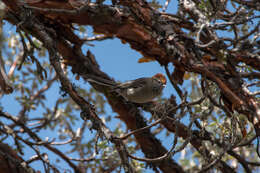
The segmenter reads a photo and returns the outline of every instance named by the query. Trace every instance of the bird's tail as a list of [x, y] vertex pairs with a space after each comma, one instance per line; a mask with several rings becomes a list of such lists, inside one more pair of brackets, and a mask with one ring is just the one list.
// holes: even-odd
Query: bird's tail
[[100, 76], [90, 75], [86, 75], [86, 80], [91, 83], [96, 83], [96, 84], [110, 87], [115, 88], [117, 84], [117, 83], [111, 80], [109, 80], [104, 78], [98, 77]]

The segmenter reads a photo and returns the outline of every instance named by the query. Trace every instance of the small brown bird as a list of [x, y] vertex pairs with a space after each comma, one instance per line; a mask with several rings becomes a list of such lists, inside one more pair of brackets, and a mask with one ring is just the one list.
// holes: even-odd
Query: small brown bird
[[145, 103], [153, 101], [153, 99], [157, 97], [161, 94], [163, 89], [166, 85], [166, 79], [164, 75], [160, 73], [157, 74], [151, 77], [145, 77], [132, 80], [121, 83], [116, 83], [103, 79], [93, 77], [86, 79], [90, 82], [93, 82], [98, 84], [107, 86], [112, 87], [112, 89], [120, 94], [125, 100], [136, 103]]

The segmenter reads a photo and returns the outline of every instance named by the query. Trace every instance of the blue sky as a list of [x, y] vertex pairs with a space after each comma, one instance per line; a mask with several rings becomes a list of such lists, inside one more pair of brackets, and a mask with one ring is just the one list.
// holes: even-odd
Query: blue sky
[[[94, 54], [100, 66], [102, 71], [103, 71], [118, 81], [123, 81], [135, 79], [141, 77], [148, 77], [153, 75], [159, 72], [165, 74], [164, 68], [156, 62], [142, 63], [138, 63], [138, 59], [143, 57], [141, 54], [130, 48], [128, 44], [122, 44], [119, 39], [115, 39], [98, 42], [90, 42], [95, 45], [93, 47], [86, 45], [84, 46], [83, 51], [85, 54], [88, 49]], [[17, 96], [17, 92], [14, 92], [13, 94], [5, 96], [1, 98], [0, 102], [4, 110], [14, 115], [16, 115], [21, 108], [14, 98]], [[51, 99], [45, 102], [48, 106], [53, 107], [55, 100], [54, 100], [50, 98], [56, 97], [61, 97], [59, 93], [59, 84], [56, 84], [46, 93], [46, 97]], [[167, 98], [172, 94], [176, 95], [175, 91], [169, 82], [163, 92], [163, 96]], [[52, 131], [47, 130], [39, 133], [43, 140], [46, 137], [54, 137], [57, 135]], [[176, 12], [176, 1], [171, 1], [169, 6], [167, 12], [172, 13]], [[71, 76], [71, 80], [82, 87], [88, 89], [90, 84], [83, 82], [76, 81], [75, 78]], [[161, 140], [162, 144], [163, 143], [168, 149], [173, 140], [173, 135], [166, 140]], [[16, 28], [7, 24], [4, 26], [4, 30], [14, 32]], [[116, 124], [120, 122], [118, 119], [113, 119], [109, 127], [114, 130]], [[31, 150], [26, 150], [25, 158], [29, 158], [35, 153]], [[111, 115], [115, 116], [116, 114], [112, 112], [110, 107], [106, 105], [107, 115]], [[34, 163], [34, 168], [43, 169], [40, 162]], [[36, 115], [42, 113], [40, 109], [36, 111], [32, 112], [32, 114]], [[189, 83], [186, 82], [181, 88], [189, 88]], [[54, 161], [55, 155], [50, 153], [50, 159]], [[58, 165], [61, 167], [68, 165], [62, 162]], [[161, 135], [157, 137], [163, 139], [165, 135]], [[10, 140], [10, 144], [13, 144], [12, 140]], [[41, 148], [42, 151], [46, 151], [45, 149]], [[67, 147], [63, 147], [65, 152], [66, 148]], [[80, 125], [76, 125], [75, 129]], [[179, 154], [178, 155], [174, 158], [178, 158]], [[159, 1], [164, 3], [166, 1]], [[173, 70], [171, 66], [170, 70]]]

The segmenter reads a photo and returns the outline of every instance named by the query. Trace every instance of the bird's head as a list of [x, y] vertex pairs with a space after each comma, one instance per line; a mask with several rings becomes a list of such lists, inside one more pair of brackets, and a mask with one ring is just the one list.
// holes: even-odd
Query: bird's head
[[167, 81], [165, 76], [163, 74], [159, 73], [158, 73], [151, 78], [153, 78], [159, 81], [165, 86]]

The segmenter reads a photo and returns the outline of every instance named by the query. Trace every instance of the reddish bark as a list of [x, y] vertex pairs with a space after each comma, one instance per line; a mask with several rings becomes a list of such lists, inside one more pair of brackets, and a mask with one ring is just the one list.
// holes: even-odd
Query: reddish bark
[[[78, 73], [84, 77], [84, 73], [88, 70], [79, 70], [79, 65], [85, 62], [82, 54], [77, 52], [83, 42], [73, 32], [72, 28], [70, 27], [72, 23], [76, 23], [80, 25], [91, 25], [96, 32], [111, 36], [117, 37], [123, 41], [129, 43], [132, 48], [142, 53], [144, 57], [154, 58], [162, 65], [174, 64], [177, 69], [176, 74], [173, 74], [177, 81], [181, 83], [184, 71], [197, 73], [216, 83], [220, 89], [223, 96], [227, 101], [229, 110], [245, 114], [254, 125], [258, 135], [260, 135], [260, 122], [253, 119], [257, 117], [260, 118], [259, 104], [255, 98], [247, 93], [239, 82], [234, 82], [232, 79], [239, 76], [233, 68], [229, 68], [221, 62], [212, 62], [204, 60], [201, 54], [198, 53], [199, 57], [195, 55], [197, 47], [193, 40], [189, 39], [181, 30], [182, 27], [193, 29], [192, 23], [182, 23], [178, 21], [172, 21], [168, 16], [160, 15], [142, 0], [132, 1], [121, 1], [123, 6], [128, 6], [133, 11], [120, 11], [120, 9], [103, 5], [99, 6], [90, 3], [86, 9], [78, 9], [83, 5], [71, 0], [67, 1], [55, 0], [57, 1], [41, 0], [27, 0], [28, 5], [39, 8], [34, 10], [39, 19], [44, 19], [44, 24], [48, 25], [52, 25], [52, 29], [55, 29], [54, 37], [57, 42], [58, 52], [66, 59], [66, 63], [73, 67], [72, 71]], [[110, 104], [115, 112], [119, 113], [119, 117], [126, 123], [129, 129], [133, 130], [139, 128], [138, 123], [138, 112], [135, 106], [130, 106], [125, 104], [119, 99], [112, 95], [104, 88], [96, 86], [98, 90], [104, 92]], [[139, 134], [135, 134], [136, 139], [147, 157], [157, 157], [167, 152], [156, 139], [149, 135]], [[164, 161], [159, 164], [160, 169], [166, 172], [179, 169], [172, 160], [168, 162]], [[15, 13], [19, 16], [20, 8], [16, 1], [11, 1], [3, 0], [8, 7], [7, 11]], [[244, 62], [256, 69], [259, 69], [259, 59], [255, 63], [250, 59], [235, 56], [237, 62]], [[211, 47], [206, 48], [209, 53], [217, 56], [219, 54], [219, 47], [215, 45]], [[41, 41], [43, 39], [38, 36], [39, 28], [26, 28], [33, 35]], [[89, 71], [108, 77], [104, 74], [93, 67], [89, 67]], [[175, 127], [171, 127], [170, 124], [164, 123], [167, 129], [174, 132]], [[206, 42], [210, 41], [210, 35], [205, 35], [202, 40]], [[19, 21], [15, 21], [10, 18], [7, 20], [17, 25]], [[177, 33], [179, 40], [173, 37], [170, 33]], [[194, 141], [194, 146], [199, 148], [201, 142], [195, 143]], [[68, 40], [75, 45], [72, 48], [67, 42]], [[186, 137], [187, 133], [181, 133], [182, 137]], [[144, 125], [141, 121], [141, 126]], [[153, 149], [156, 145], [156, 150]], [[161, 22], [165, 20], [168, 22]]]

